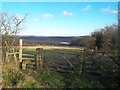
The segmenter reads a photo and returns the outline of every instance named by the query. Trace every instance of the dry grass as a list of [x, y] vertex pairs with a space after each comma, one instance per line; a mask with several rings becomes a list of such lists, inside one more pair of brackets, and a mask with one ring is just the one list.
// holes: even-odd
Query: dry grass
[[44, 46], [40, 45], [42, 46], [23, 46], [23, 48], [35, 49], [36, 48], [42, 48], [46, 50], [57, 49], [66, 49], [79, 50], [83, 50], [85, 48], [77, 47], [65, 46]]

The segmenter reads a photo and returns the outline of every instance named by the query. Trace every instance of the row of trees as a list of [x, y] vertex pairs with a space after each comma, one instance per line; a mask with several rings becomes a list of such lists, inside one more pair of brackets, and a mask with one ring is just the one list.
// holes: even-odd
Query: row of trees
[[90, 49], [105, 50], [109, 51], [109, 50], [113, 49], [111, 50], [116, 49], [117, 49], [118, 45], [119, 47], [118, 38], [118, 33], [119, 35], [118, 30], [118, 26], [116, 25], [110, 25], [112, 26], [107, 26], [101, 29], [97, 30], [93, 32], [92, 32], [90, 36], [86, 36], [81, 39], [78, 39], [71, 42], [71, 45], [84, 46]]
[[92, 32], [90, 36], [86, 36], [83, 38], [79, 40], [75, 40], [70, 43], [77, 42], [73, 44], [81, 46], [83, 46], [87, 48], [88, 49], [92, 49], [96, 51], [102, 51], [102, 55], [104, 56], [106, 54], [109, 58], [116, 63], [116, 65], [120, 67], [120, 59], [119, 61], [120, 53], [120, 36], [119, 38], [120, 33], [119, 28], [119, 24], [118, 26], [116, 25], [110, 25], [112, 26], [107, 26], [101, 29], [97, 30], [93, 32]]

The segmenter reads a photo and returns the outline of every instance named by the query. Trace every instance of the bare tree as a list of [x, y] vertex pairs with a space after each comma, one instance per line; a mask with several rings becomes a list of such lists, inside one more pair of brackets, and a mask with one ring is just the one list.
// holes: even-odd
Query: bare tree
[[27, 14], [23, 17], [19, 17], [18, 15], [9, 16], [7, 13], [3, 12], [1, 13], [0, 14], [0, 34], [2, 34], [2, 40], [3, 52], [5, 52], [9, 50], [10, 50], [10, 48], [14, 45], [16, 38], [16, 36], [18, 33], [22, 28], [23, 23], [26, 18]]

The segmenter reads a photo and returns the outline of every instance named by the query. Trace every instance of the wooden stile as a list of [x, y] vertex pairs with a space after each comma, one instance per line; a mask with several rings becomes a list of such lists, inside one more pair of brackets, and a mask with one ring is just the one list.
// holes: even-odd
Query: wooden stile
[[23, 54], [22, 49], [22, 39], [19, 40], [19, 49], [18, 51], [18, 47], [13, 46], [11, 49], [12, 49], [12, 52], [6, 52], [6, 59], [9, 63], [10, 62], [9, 57], [9, 56], [13, 56], [14, 59], [16, 64], [17, 64], [17, 55], [19, 55], [19, 65], [21, 69], [26, 69], [27, 68], [27, 64], [32, 65], [34, 64], [37, 68], [40, 67], [42, 67], [43, 59], [42, 61], [43, 57], [43, 48], [37, 48], [36, 51], [35, 55], [29, 54]]

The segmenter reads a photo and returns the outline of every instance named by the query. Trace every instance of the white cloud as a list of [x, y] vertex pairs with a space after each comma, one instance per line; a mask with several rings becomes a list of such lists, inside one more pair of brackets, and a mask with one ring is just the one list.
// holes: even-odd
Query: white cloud
[[45, 18], [52, 18], [54, 16], [52, 14], [48, 13], [42, 15], [44, 19]]
[[106, 8], [101, 8], [101, 11], [107, 13], [117, 14], [118, 12], [118, 10], [112, 10], [112, 9], [108, 7]]
[[114, 14], [118, 14], [118, 10], [113, 10], [112, 13]]
[[91, 9], [91, 5], [87, 5], [86, 7], [81, 10], [83, 11], [90, 10]]
[[69, 16], [73, 16], [73, 13], [71, 12], [69, 12], [65, 10], [63, 12], [64, 15]]
[[32, 21], [39, 21], [39, 19], [35, 18], [33, 18]]
[[101, 11], [104, 12], [111, 12], [111, 10], [108, 6], [107, 8], [101, 8]]

